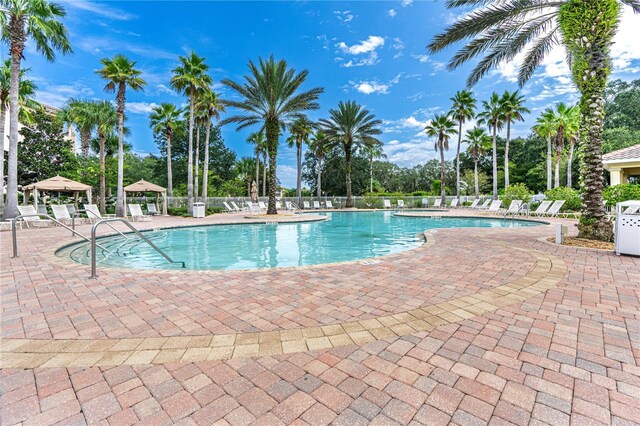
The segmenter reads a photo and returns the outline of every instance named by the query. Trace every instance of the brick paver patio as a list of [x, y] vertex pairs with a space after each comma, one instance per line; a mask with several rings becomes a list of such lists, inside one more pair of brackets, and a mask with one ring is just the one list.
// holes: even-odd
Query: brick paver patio
[[[9, 233], [0, 232], [2, 269], [0, 351], [1, 424], [205, 424], [461, 424], [636, 424], [640, 419], [640, 259], [599, 251], [556, 246], [541, 238], [554, 234], [552, 225], [528, 228], [439, 230], [427, 236], [428, 243], [409, 252], [378, 258], [379, 263], [355, 262], [323, 266], [252, 271], [140, 271], [100, 268], [98, 279], [88, 280], [88, 268], [53, 256], [54, 249], [70, 240], [63, 229], [19, 230], [20, 258], [10, 259]], [[192, 219], [157, 218], [145, 228], [200, 223]], [[243, 220], [235, 215], [215, 215], [206, 222]]]

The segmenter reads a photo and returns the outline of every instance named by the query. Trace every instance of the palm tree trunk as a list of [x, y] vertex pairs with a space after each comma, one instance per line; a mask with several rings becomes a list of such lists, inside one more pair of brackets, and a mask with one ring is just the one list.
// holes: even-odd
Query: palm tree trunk
[[505, 189], [509, 186], [510, 182], [509, 181], [509, 155], [510, 133], [510, 128], [511, 120], [507, 118], [507, 134], [505, 148], [505, 159], [504, 157], [505, 167], [504, 171], [505, 173]]
[[267, 197], [267, 152], [263, 150], [263, 197]]
[[6, 136], [4, 131], [5, 127], [6, 113], [6, 104], [4, 101], [0, 106], [0, 147], [2, 150], [0, 153], [0, 211], [4, 206], [4, 152], [5, 140]]
[[259, 185], [259, 181], [260, 167], [260, 153], [258, 152], [256, 152], [255, 166], [255, 176], [256, 186], [258, 189]]
[[194, 108], [195, 98], [193, 90], [191, 90], [190, 97], [189, 129], [188, 148], [187, 180], [187, 214], [192, 216], [193, 212], [193, 141], [194, 119]]
[[556, 188], [560, 186], [560, 166], [561, 152], [557, 150], [556, 152], [555, 167], [555, 173], [554, 188]]
[[297, 142], [297, 190], [296, 190], [299, 206], [302, 202], [301, 185], [302, 178], [301, 176], [302, 168], [302, 139]]
[[270, 119], [265, 123], [266, 131], [267, 147], [269, 155], [269, 194], [267, 214], [269, 215], [273, 215], [277, 214], [276, 198], [277, 186], [277, 165], [276, 161], [277, 157], [278, 141], [280, 130], [280, 126], [278, 120]]
[[167, 137], [166, 153], [167, 159], [167, 179], [168, 183], [167, 196], [172, 197], [173, 195], [172, 172], [172, 165], [171, 142], [171, 133], [169, 130], [166, 135]]
[[550, 190], [552, 187], [552, 157], [551, 136], [547, 137], [547, 190]]
[[321, 199], [322, 193], [321, 188], [321, 184], [322, 164], [323, 157], [321, 154], [319, 157], [318, 155], [317, 174], [317, 197]]
[[571, 188], [572, 186], [572, 163], [575, 145], [573, 141], [573, 140], [570, 141], [568, 157], [567, 170], [567, 187]]
[[80, 129], [81, 155], [85, 157], [89, 156], [90, 149], [91, 131], [92, 130], [86, 129]]
[[100, 212], [105, 215], [106, 211], [106, 170], [105, 147], [105, 137], [103, 134], [99, 134], [99, 151], [100, 173], [100, 186], [99, 190], [100, 202]]
[[204, 151], [203, 179], [202, 184], [202, 200], [205, 204], [205, 210], [207, 206], [208, 192], [208, 182], [209, 160], [209, 150], [210, 136], [211, 120], [208, 120], [206, 130], [205, 142]]
[[496, 139], [497, 135], [497, 126], [494, 122], [493, 127], [493, 131], [492, 152], [493, 182], [493, 199], [496, 200], [498, 199], [498, 192], [497, 185], [498, 187], [497, 176], [497, 144]]
[[345, 146], [346, 173], [346, 187], [347, 197], [345, 207], [348, 208], [353, 208], [352, 195], [351, 169], [351, 146]]
[[441, 204], [444, 206], [446, 203], [446, 181], [445, 168], [444, 149], [441, 137], [438, 143], [438, 147], [440, 151], [441, 163]]
[[116, 216], [123, 217], [126, 215], [124, 204], [124, 154], [123, 143], [124, 121], [125, 97], [125, 83], [119, 83], [118, 93], [116, 99], [118, 118], [118, 164], [117, 173]]
[[374, 192], [373, 191], [373, 156], [371, 156], [370, 159], [370, 193]]
[[462, 120], [459, 120], [459, 126], [458, 135], [459, 135], [458, 139], [456, 155], [456, 196], [459, 201], [460, 199], [460, 153], [462, 133], [462, 124], [463, 124]]
[[198, 201], [199, 190], [198, 185], [199, 187], [199, 159], [200, 137], [200, 126], [197, 126], [196, 129], [197, 134], [196, 135], [196, 145], [194, 175], [194, 201]]
[[18, 155], [19, 98], [20, 69], [22, 54], [26, 37], [24, 27], [25, 23], [24, 18], [12, 18], [9, 24], [9, 36], [11, 41], [10, 50], [11, 59], [10, 90], [10, 105], [9, 109], [10, 121], [10, 140], [8, 157], [7, 184], [7, 198], [3, 216], [4, 220], [18, 216], [18, 178], [17, 161]]
[[478, 171], [478, 166], [477, 161], [474, 161], [474, 173], [475, 193], [475, 199], [478, 199], [479, 197], [479, 190]]

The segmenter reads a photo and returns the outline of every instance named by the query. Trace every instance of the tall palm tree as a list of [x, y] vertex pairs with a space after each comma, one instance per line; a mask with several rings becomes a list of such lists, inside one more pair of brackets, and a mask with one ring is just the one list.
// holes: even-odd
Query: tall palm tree
[[115, 133], [115, 129], [119, 123], [119, 118], [116, 110], [110, 102], [106, 101], [99, 101], [91, 104], [93, 110], [91, 115], [96, 125], [99, 144], [100, 180], [99, 196], [100, 198], [99, 206], [101, 213], [106, 213], [106, 171], [105, 148], [107, 138]]
[[481, 156], [486, 154], [487, 150], [491, 148], [491, 140], [490, 136], [486, 134], [485, 130], [476, 126], [472, 130], [468, 130], [464, 141], [468, 144], [467, 152], [472, 158], [474, 162], [474, 173], [475, 195], [475, 199], [479, 199], [478, 165]]
[[129, 88], [134, 91], [141, 91], [146, 84], [145, 80], [141, 78], [142, 71], [135, 68], [136, 62], [129, 59], [123, 55], [118, 54], [111, 58], [103, 58], [101, 61], [103, 67], [95, 72], [108, 82], [103, 89], [108, 93], [116, 93], [116, 110], [118, 117], [118, 172], [117, 185], [116, 216], [121, 217], [125, 216], [124, 203], [124, 150], [123, 146], [124, 126], [124, 118], [126, 98], [126, 90]]
[[440, 152], [441, 164], [441, 201], [442, 205], [445, 205], [446, 199], [446, 179], [445, 168], [444, 151], [449, 149], [449, 138], [456, 134], [455, 124], [448, 115], [436, 115], [425, 128], [425, 131], [428, 136], [436, 138], [435, 147], [436, 152]]
[[287, 140], [289, 147], [296, 146], [297, 169], [296, 192], [297, 202], [300, 206], [302, 202], [301, 185], [302, 187], [302, 153], [303, 145], [308, 142], [309, 137], [312, 133], [315, 125], [305, 116], [301, 116], [289, 125], [290, 136]]
[[492, 130], [492, 149], [493, 199], [498, 200], [497, 163], [497, 133], [502, 127], [504, 123], [504, 116], [502, 106], [499, 95], [495, 92], [493, 92], [489, 100], [490, 101], [482, 101], [483, 109], [478, 115], [478, 123], [487, 125]]
[[211, 87], [212, 81], [211, 77], [207, 74], [209, 67], [205, 62], [204, 58], [199, 56], [192, 51], [188, 56], [179, 56], [180, 65], [173, 69], [173, 75], [171, 79], [171, 86], [179, 92], [184, 93], [189, 99], [189, 127], [188, 150], [187, 191], [187, 208], [188, 214], [192, 214], [193, 208], [194, 187], [193, 176], [193, 135], [195, 123], [195, 105], [198, 92], [205, 88]]
[[267, 60], [259, 59], [258, 66], [250, 60], [248, 66], [251, 74], [245, 77], [245, 83], [240, 83], [227, 79], [222, 81], [223, 84], [239, 94], [243, 99], [239, 101], [226, 100], [225, 104], [243, 111], [242, 115], [231, 116], [221, 123], [238, 123], [238, 130], [257, 124], [265, 131], [269, 156], [269, 198], [267, 214], [277, 214], [276, 202], [277, 180], [277, 166], [276, 161], [280, 131], [284, 127], [303, 115], [305, 111], [314, 110], [320, 108], [317, 100], [324, 89], [316, 88], [302, 92], [298, 90], [308, 76], [308, 71], [304, 70], [298, 73], [294, 69], [289, 68], [285, 60], [276, 61], [272, 55]]
[[466, 90], [462, 90], [457, 92], [452, 99], [453, 103], [450, 113], [451, 118], [458, 122], [458, 141], [456, 151], [456, 197], [460, 200], [460, 150], [462, 139], [462, 127], [465, 122], [474, 118], [475, 114], [476, 101], [470, 91]]
[[570, 108], [569, 121], [565, 132], [569, 143], [569, 150], [567, 158], [567, 187], [573, 187], [572, 176], [572, 166], [575, 148], [576, 143], [579, 141], [580, 133], [579, 135], [580, 117], [579, 106], [574, 106]]
[[505, 91], [500, 99], [505, 124], [506, 122], [507, 131], [505, 147], [505, 170], [504, 168], [505, 176], [505, 188], [509, 186], [509, 148], [511, 132], [511, 125], [512, 121], [524, 121], [523, 113], [530, 113], [530, 110], [524, 106], [524, 96], [520, 95], [518, 91], [511, 92]]
[[220, 120], [220, 114], [225, 112], [226, 109], [218, 95], [213, 90], [209, 89], [203, 91], [198, 97], [196, 108], [201, 111], [206, 119], [204, 123], [205, 129], [204, 161], [203, 170], [202, 197], [203, 202], [207, 205], [208, 189], [209, 155], [210, 134], [212, 121], [214, 118], [218, 123]]
[[381, 144], [373, 144], [375, 145], [368, 146], [364, 149], [364, 153], [369, 160], [370, 175], [370, 179], [369, 192], [373, 192], [373, 160], [376, 159], [386, 158], [387, 157], [384, 153]]
[[573, 122], [575, 114], [572, 107], [570, 107], [563, 103], [559, 103], [556, 107], [556, 111], [554, 113], [554, 131], [555, 135], [554, 139], [555, 157], [555, 174], [554, 187], [560, 187], [560, 163], [565, 146], [565, 138], [567, 137], [567, 133], [572, 131]]
[[467, 44], [455, 54], [447, 68], [453, 69], [479, 56], [484, 55], [474, 68], [467, 81], [470, 86], [499, 64], [513, 60], [520, 52], [526, 52], [519, 70], [518, 80], [521, 86], [532, 76], [536, 68], [555, 45], [563, 45], [569, 59], [574, 82], [581, 94], [579, 105], [581, 117], [581, 178], [583, 189], [583, 209], [579, 226], [579, 236], [609, 241], [613, 239], [613, 226], [607, 216], [602, 199], [603, 182], [602, 145], [604, 126], [604, 93], [611, 69], [610, 48], [619, 23], [621, 5], [630, 5], [635, 13], [640, 13], [640, 2], [636, 0], [557, 0], [551, 1], [529, 0], [447, 0], [447, 7], [474, 6], [475, 10], [464, 15], [440, 34], [436, 35], [428, 47], [431, 53], [435, 53], [461, 41], [468, 40]]
[[68, 37], [67, 29], [60, 20], [66, 16], [64, 8], [59, 4], [42, 0], [0, 0], [0, 23], [2, 30], [1, 39], [9, 45], [9, 53], [11, 61], [10, 72], [9, 107], [9, 119], [10, 123], [9, 136], [10, 141], [9, 145], [7, 179], [7, 198], [3, 216], [4, 220], [18, 216], [18, 136], [20, 101], [20, 88], [21, 62], [24, 57], [24, 50], [27, 40], [33, 40], [36, 48], [50, 63], [54, 61], [56, 51], [66, 54], [72, 52]]
[[554, 122], [555, 114], [552, 108], [548, 108], [537, 118], [536, 123], [533, 127], [533, 131], [541, 137], [545, 139], [547, 143], [546, 165], [547, 177], [547, 190], [552, 188], [553, 175], [552, 168], [552, 137], [554, 136], [555, 132]]
[[[255, 180], [258, 187], [260, 181], [259, 177], [260, 171], [260, 158], [263, 153], [264, 145], [264, 133], [260, 131], [254, 132], [249, 135], [247, 142], [254, 144], [254, 151], [256, 156], [255, 163], [256, 161], [255, 176]], [[263, 195], [264, 197], [264, 190]], [[264, 185], [264, 179], [263, 182]]]
[[309, 143], [310, 147], [317, 159], [317, 176], [316, 187], [317, 197], [321, 199], [322, 193], [321, 186], [322, 178], [321, 180], [322, 173], [323, 161], [324, 157], [329, 151], [329, 146], [325, 139], [325, 134], [320, 130], [316, 130], [316, 132], [312, 135]]
[[67, 101], [65, 105], [58, 114], [58, 120], [65, 123], [69, 126], [75, 125], [78, 129], [80, 138], [80, 154], [86, 158], [89, 154], [92, 134], [95, 128], [95, 122], [92, 113], [93, 101], [72, 98]]
[[161, 103], [160, 105], [153, 107], [152, 111], [149, 117], [150, 121], [150, 126], [155, 134], [164, 137], [166, 145], [167, 171], [167, 180], [168, 184], [167, 193], [169, 197], [173, 196], [172, 166], [171, 139], [174, 131], [181, 123], [184, 110], [170, 103]]
[[358, 149], [363, 149], [375, 145], [382, 145], [382, 142], [375, 137], [383, 132], [378, 128], [383, 122], [378, 119], [365, 108], [354, 101], [339, 102], [337, 109], [329, 109], [330, 119], [320, 119], [321, 128], [327, 142], [328, 148], [332, 149], [337, 146], [341, 147], [344, 151], [346, 163], [346, 184], [347, 198], [345, 208], [353, 208], [351, 175], [352, 169], [352, 153]]
[[[0, 66], [0, 147], [2, 150], [2, 155], [0, 155], [0, 189], [4, 187], [4, 149], [6, 137], [4, 130], [5, 130], [6, 113], [9, 106], [9, 101], [11, 74], [11, 60], [7, 58]], [[37, 107], [37, 103], [33, 99], [37, 87], [34, 82], [25, 78], [30, 69], [21, 69], [20, 73], [19, 94], [19, 101], [20, 107], [19, 122], [30, 122], [33, 118], [30, 110]], [[4, 194], [0, 193], [0, 208], [4, 207]]]

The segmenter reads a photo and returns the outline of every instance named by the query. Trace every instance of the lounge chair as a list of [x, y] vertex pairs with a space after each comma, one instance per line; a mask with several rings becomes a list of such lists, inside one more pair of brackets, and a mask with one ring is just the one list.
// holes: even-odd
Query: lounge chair
[[392, 208], [390, 200], [387, 199], [383, 199], [383, 208], [387, 209], [388, 208]]
[[308, 210], [311, 209], [310, 203], [307, 201], [303, 201], [303, 208], [304, 210]]
[[88, 220], [91, 221], [96, 221], [100, 220], [104, 218], [111, 218], [116, 216], [113, 214], [108, 214], [102, 215], [99, 210], [96, 204], [83, 204], [84, 208], [86, 212]]
[[536, 216], [540, 216], [546, 212], [553, 202], [548, 200], [543, 200], [538, 206], [535, 211], [531, 213], [531, 215]]
[[69, 224], [72, 222], [72, 218], [66, 206], [64, 205], [51, 205], [51, 208], [54, 216], [56, 220], [60, 222], [65, 224]]
[[488, 209], [490, 204], [492, 200], [490, 199], [486, 199], [483, 203], [483, 204], [477, 207], [477, 209], [482, 210], [486, 210]]
[[422, 198], [421, 203], [422, 207], [424, 208], [428, 208], [429, 206], [429, 202], [428, 198]]
[[469, 207], [469, 208], [474, 209], [476, 209], [477, 208], [479, 203], [480, 203], [480, 199], [475, 199]]
[[290, 201], [285, 201], [286, 210], [292, 211], [296, 210], [296, 208], [292, 202]]
[[630, 206], [625, 209], [623, 213], [624, 214], [638, 214], [640, 211], [640, 205], [638, 206]]
[[319, 201], [313, 201], [313, 208], [316, 209], [321, 209], [321, 206]]
[[442, 202], [441, 198], [438, 198], [434, 200], [433, 208], [438, 208], [442, 207]]
[[334, 209], [333, 204], [332, 206], [332, 201], [328, 200], [326, 201], [325, 202], [325, 208], [328, 209]]
[[459, 201], [459, 199], [457, 198], [453, 198], [449, 206], [450, 208], [454, 208], [458, 207]]
[[243, 209], [238, 206], [234, 201], [230, 201], [230, 203], [234, 210], [238, 212], [243, 211]]
[[155, 204], [153, 203], [147, 203], [147, 210], [148, 214], [153, 216], [155, 215], [159, 215], [160, 213], [157, 209]]
[[519, 212], [522, 205], [522, 200], [512, 200], [507, 210], [503, 211], [505, 216], [510, 215], [517, 215]]
[[397, 206], [399, 209], [403, 209], [406, 208], [404, 201], [404, 200], [399, 199], [398, 201], [397, 199]]
[[489, 208], [484, 212], [491, 213], [497, 213], [501, 210], [500, 209], [502, 202], [501, 200], [492, 200], [490, 206], [489, 204]]
[[258, 201], [258, 203], [257, 203], [260, 210], [262, 210], [266, 211], [267, 209], [267, 205], [264, 203], [266, 202]]
[[547, 211], [541, 214], [543, 216], [552, 217], [556, 217], [560, 214], [560, 210], [563, 205], [565, 202], [565, 200], [556, 200]]
[[225, 201], [223, 201], [223, 205], [224, 205], [225, 212], [235, 212], [236, 210], [232, 207]]
[[143, 214], [140, 204], [128, 204], [128, 209], [132, 218], [132, 220], [137, 221], [150, 221], [152, 216]]
[[32, 225], [36, 227], [45, 226], [50, 226], [54, 223], [48, 219], [43, 219], [38, 216], [38, 213], [33, 205], [26, 206], [18, 206], [18, 208], [20, 215], [30, 215], [22, 218], [28, 229]]

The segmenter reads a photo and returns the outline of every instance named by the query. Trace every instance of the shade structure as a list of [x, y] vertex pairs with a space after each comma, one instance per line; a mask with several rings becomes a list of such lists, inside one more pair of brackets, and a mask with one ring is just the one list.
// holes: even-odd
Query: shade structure
[[[167, 216], [167, 209], [166, 188], [150, 182], [144, 180], [140, 180], [123, 188], [125, 192], [136, 192], [140, 193], [151, 192], [157, 194], [156, 201], [156, 206], [158, 209], [158, 199], [161, 195], [163, 199], [162, 208], [162, 214]], [[126, 203], [126, 196], [125, 198], [125, 205]]]
[[79, 192], [86, 192], [88, 200], [91, 201], [92, 186], [60, 176], [56, 176], [54, 177], [30, 184], [23, 187], [24, 197], [25, 203], [26, 203], [32, 191], [34, 195], [34, 203], [37, 209], [38, 201], [38, 191], [48, 191], [74, 193], [76, 208], [77, 206], [77, 200]]

